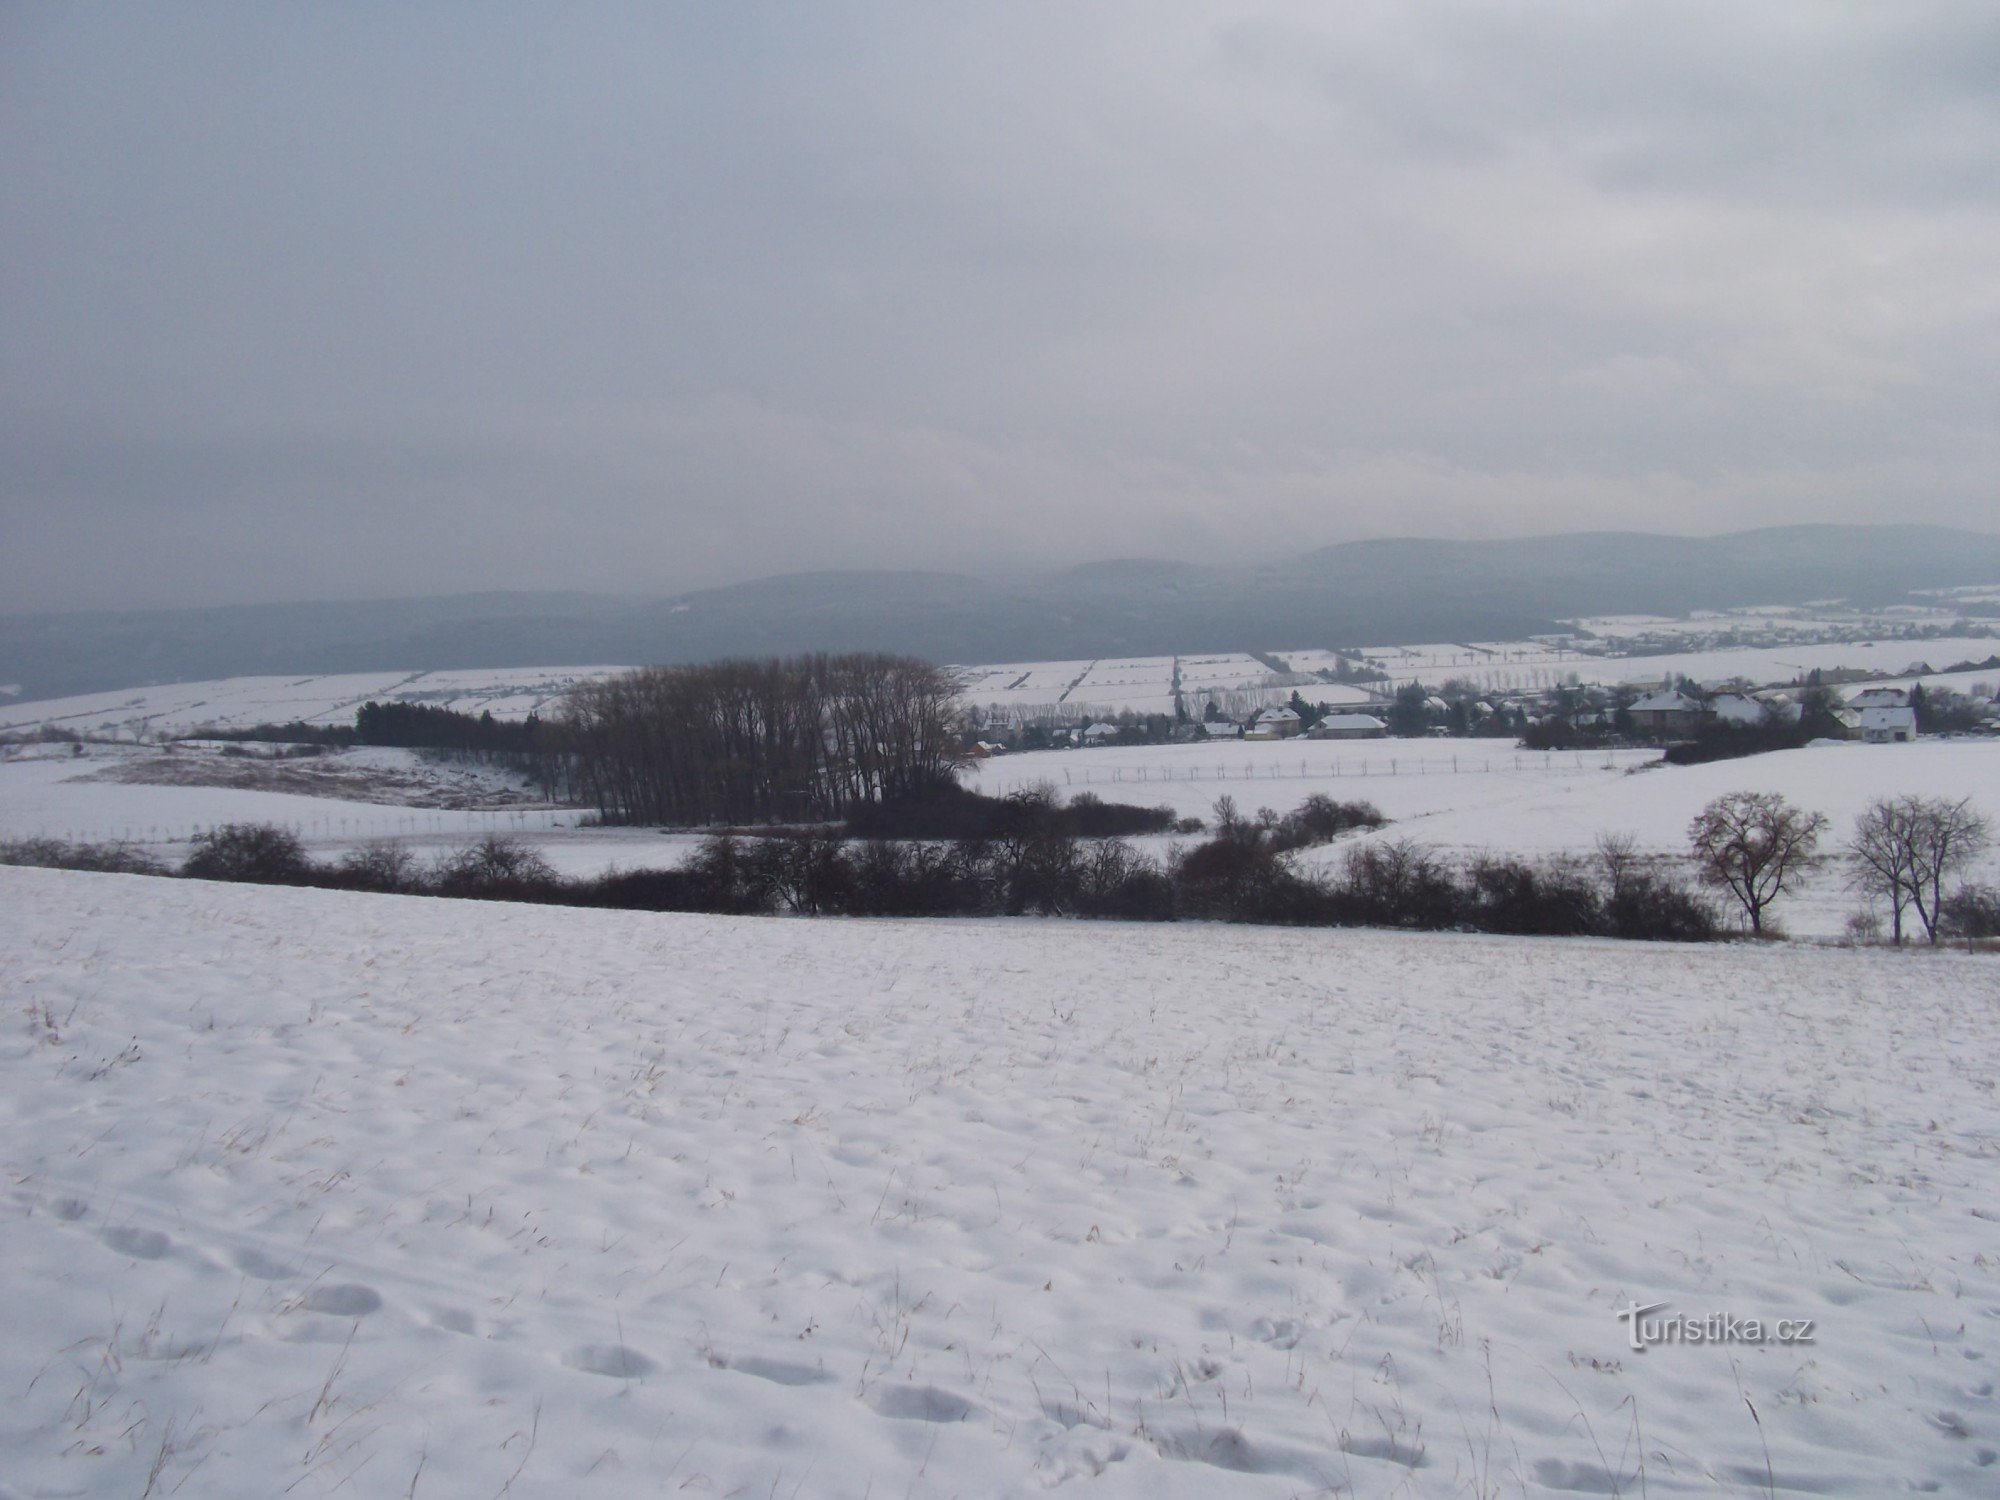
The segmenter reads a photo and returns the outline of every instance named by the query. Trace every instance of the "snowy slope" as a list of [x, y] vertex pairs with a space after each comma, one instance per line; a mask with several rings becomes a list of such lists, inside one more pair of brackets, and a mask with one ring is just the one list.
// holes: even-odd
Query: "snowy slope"
[[[1969, 799], [2000, 822], [2000, 741], [1927, 739], [1908, 745], [1827, 744], [1692, 767], [1662, 765], [1655, 750], [1532, 753], [1499, 741], [1412, 741], [1240, 743], [1078, 749], [1006, 756], [978, 764], [968, 782], [993, 796], [1047, 782], [1069, 795], [1088, 790], [1109, 800], [1171, 806], [1181, 815], [1208, 816], [1217, 797], [1229, 795], [1246, 815], [1266, 807], [1283, 814], [1312, 794], [1372, 802], [1392, 821], [1376, 838], [1413, 838], [1449, 853], [1591, 854], [1599, 834], [1630, 833], [1646, 853], [1684, 854], [1689, 823], [1707, 801], [1734, 790], [1773, 791], [1830, 819], [1825, 845], [1829, 854], [1848, 838], [1857, 815], [1875, 797], [1909, 794]], [[1782, 903], [1777, 913], [1787, 930], [1798, 936], [1837, 936], [1858, 904], [1837, 861]], [[2000, 884], [2000, 848], [1994, 848], [1971, 871], [1974, 878]], [[1338, 861], [1344, 844], [1299, 856], [1308, 863]]]
[[[1982, 957], [1049, 923], [815, 922], [594, 913], [0, 869], [0, 959], [11, 1007], [0, 1045], [0, 1320], [0, 1495], [513, 1495], [1086, 1496], [1993, 1494], [2000, 1446], [2000, 1113], [1993, 1042], [2000, 964]], [[1631, 1348], [1616, 1310], [1636, 1301], [1702, 1315], [1815, 1320], [1812, 1344]]]
[[290, 677], [243, 677], [204, 682], [170, 684], [32, 702], [0, 702], [0, 732], [37, 729], [45, 723], [80, 732], [159, 735], [191, 732], [205, 727], [240, 728], [270, 723], [352, 724], [355, 710], [368, 700], [420, 703], [469, 713], [492, 712], [496, 718], [524, 718], [531, 712], [549, 713], [578, 682], [604, 677], [627, 669], [612, 667], [577, 667], [439, 671], [410, 671]]
[[[92, 746], [88, 755], [72, 759], [63, 746], [34, 746], [0, 758], [0, 840], [31, 837], [180, 845], [201, 830], [232, 821], [284, 824], [310, 843], [425, 834], [463, 839], [491, 832], [568, 828], [582, 816], [577, 809], [549, 807], [514, 779], [495, 769], [426, 761], [416, 751], [363, 747], [300, 762], [241, 761], [183, 750], [169, 757], [140, 747]], [[203, 783], [200, 777], [226, 770], [272, 776], [269, 787]], [[186, 785], [138, 778], [170, 775], [187, 776]]]

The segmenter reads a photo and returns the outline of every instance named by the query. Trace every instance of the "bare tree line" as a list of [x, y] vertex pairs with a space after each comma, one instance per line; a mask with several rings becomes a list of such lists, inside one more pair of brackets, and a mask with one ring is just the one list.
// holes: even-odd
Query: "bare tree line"
[[645, 668], [578, 687], [565, 701], [560, 719], [577, 789], [610, 823], [653, 822], [680, 825], [750, 825], [831, 819], [860, 804], [914, 795], [951, 777], [960, 760], [955, 727], [957, 687], [948, 674], [920, 660], [878, 652]]

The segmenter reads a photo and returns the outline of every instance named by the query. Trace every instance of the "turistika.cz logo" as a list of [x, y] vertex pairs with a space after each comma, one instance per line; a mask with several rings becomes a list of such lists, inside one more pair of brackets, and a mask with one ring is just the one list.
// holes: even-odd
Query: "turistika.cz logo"
[[1663, 1301], [1644, 1305], [1633, 1303], [1615, 1312], [1618, 1319], [1626, 1324], [1629, 1348], [1642, 1353], [1654, 1346], [1680, 1344], [1798, 1345], [1815, 1343], [1816, 1331], [1814, 1319], [1765, 1319], [1722, 1312], [1696, 1316], [1675, 1313], [1658, 1316], [1669, 1304]]

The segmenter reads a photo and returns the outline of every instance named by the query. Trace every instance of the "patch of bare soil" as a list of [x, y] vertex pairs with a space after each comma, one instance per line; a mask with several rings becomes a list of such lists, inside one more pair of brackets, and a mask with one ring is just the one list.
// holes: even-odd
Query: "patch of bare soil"
[[273, 760], [178, 753], [125, 762], [77, 780], [126, 784], [218, 787], [336, 799], [383, 805], [452, 810], [545, 806], [545, 799], [477, 769], [439, 764], [408, 771], [346, 762], [338, 755], [298, 760]]

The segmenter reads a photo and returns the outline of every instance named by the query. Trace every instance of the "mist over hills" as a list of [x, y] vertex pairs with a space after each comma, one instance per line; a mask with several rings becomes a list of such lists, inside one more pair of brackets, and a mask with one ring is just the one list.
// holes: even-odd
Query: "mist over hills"
[[777, 576], [648, 601], [572, 592], [486, 593], [445, 597], [119, 612], [0, 615], [0, 680], [30, 698], [238, 675], [669, 662], [811, 650], [888, 649], [944, 661], [985, 662], [1511, 638], [1548, 631], [1558, 619], [1596, 613], [1682, 613], [1695, 609], [1840, 598], [1871, 606], [1894, 602], [1913, 589], [2000, 582], [2000, 536], [1945, 528], [1828, 526], [1769, 528], [1706, 538], [1602, 532], [1490, 541], [1399, 539], [1347, 543], [1250, 567], [1120, 558], [1041, 573], [985, 576], [940, 572], [827, 572]]

